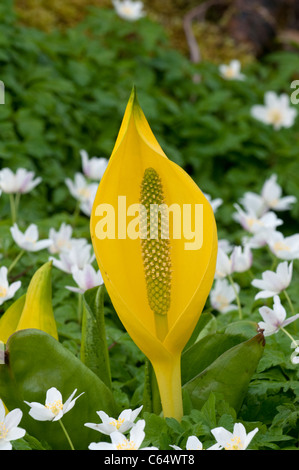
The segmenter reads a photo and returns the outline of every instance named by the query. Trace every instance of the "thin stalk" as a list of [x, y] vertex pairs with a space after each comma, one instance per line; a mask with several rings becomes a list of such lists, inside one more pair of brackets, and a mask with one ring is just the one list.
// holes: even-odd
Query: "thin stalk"
[[17, 212], [16, 201], [14, 195], [15, 194], [11, 194], [13, 193], [9, 194], [10, 203], [10, 207], [11, 215], [12, 224], [15, 224], [17, 220]]
[[291, 340], [294, 346], [297, 347], [298, 345], [298, 341], [296, 341], [293, 337], [284, 327], [280, 326], [280, 328]]
[[295, 312], [293, 304], [286, 290], [283, 291], [289, 305], [291, 311], [294, 316], [295, 314]]
[[82, 317], [83, 301], [83, 294], [79, 293], [78, 294], [78, 304], [77, 309], [78, 323], [81, 324], [82, 322]]
[[[289, 305], [290, 309], [292, 313], [292, 315], [295, 315], [295, 310], [292, 302], [286, 290], [283, 291]], [[295, 321], [294, 326], [294, 328], [297, 333], [297, 326]]]
[[11, 271], [21, 258], [25, 252], [25, 250], [22, 250], [13, 261], [9, 267], [8, 268], [7, 274], [8, 272], [8, 275]]
[[234, 282], [230, 274], [229, 276], [228, 274], [228, 278], [233, 288], [235, 295], [238, 308], [239, 316], [240, 319], [243, 319], [243, 315], [241, 305], [239, 296]]
[[15, 198], [15, 202], [16, 218], [17, 218], [18, 211], [20, 202], [21, 194], [22, 193], [16, 193]]
[[71, 450], [75, 450], [75, 449], [68, 433], [64, 425], [63, 424], [61, 419], [60, 418], [59, 422], [62, 429], [66, 437], [71, 448]]
[[75, 209], [72, 216], [73, 220], [73, 226], [76, 226], [78, 217], [79, 217], [80, 213], [80, 204], [81, 204], [80, 200], [77, 200]]

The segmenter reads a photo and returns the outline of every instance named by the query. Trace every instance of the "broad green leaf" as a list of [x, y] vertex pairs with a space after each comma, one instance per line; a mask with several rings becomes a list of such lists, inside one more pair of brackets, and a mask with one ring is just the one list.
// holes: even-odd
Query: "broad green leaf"
[[215, 317], [210, 312], [206, 312], [204, 311], [201, 315], [193, 332], [186, 346], [185, 345], [185, 350], [187, 350], [191, 345], [195, 343], [201, 339], [205, 336], [209, 334], [215, 333], [217, 329], [217, 322]]
[[99, 438], [99, 434], [83, 424], [89, 422], [98, 422], [97, 411], [103, 410], [111, 416], [117, 413], [116, 408], [112, 394], [108, 387], [87, 367], [82, 362], [50, 335], [39, 330], [28, 329], [17, 332], [10, 337], [7, 346], [8, 363], [0, 366], [0, 395], [9, 410], [20, 408], [23, 412], [22, 425], [30, 435], [42, 442], [47, 442], [52, 449], [69, 449], [69, 446], [58, 422], [42, 422], [34, 420], [28, 413], [30, 407], [23, 401], [45, 403], [46, 393], [49, 388], [55, 387], [62, 393], [63, 401], [66, 401], [73, 391], [77, 389], [76, 395], [85, 392], [76, 402], [74, 407], [62, 417], [63, 423], [69, 434], [76, 450], [87, 449], [89, 444]]
[[106, 338], [106, 334], [104, 312], [104, 303], [105, 285], [87, 290], [84, 294], [83, 299], [82, 336], [81, 345], [81, 361], [88, 367], [111, 389], [111, 378], [109, 358]]
[[227, 326], [225, 330], [226, 335], [227, 334], [234, 335], [241, 335], [248, 339], [252, 338], [257, 332], [258, 327], [258, 323], [248, 320], [241, 320], [232, 323]]
[[189, 348], [182, 354], [181, 364], [182, 374], [182, 384], [184, 384], [191, 380], [209, 366], [222, 354], [245, 339], [238, 335], [232, 335], [221, 333], [214, 333], [216, 334], [211, 334], [204, 337]]
[[216, 399], [222, 399], [237, 411], [240, 407], [247, 391], [250, 380], [257, 367], [259, 361], [263, 353], [264, 347], [264, 336], [260, 333], [254, 337], [237, 345], [226, 351], [222, 354], [200, 374], [196, 377], [188, 382], [183, 386], [184, 392], [188, 393], [194, 409], [201, 409], [212, 391], [215, 395]]

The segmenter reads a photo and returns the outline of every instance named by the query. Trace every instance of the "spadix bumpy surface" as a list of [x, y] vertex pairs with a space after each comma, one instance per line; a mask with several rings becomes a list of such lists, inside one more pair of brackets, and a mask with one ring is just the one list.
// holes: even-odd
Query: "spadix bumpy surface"
[[[135, 91], [133, 91], [127, 106], [118, 137], [107, 168], [98, 188], [91, 216], [91, 235], [98, 264], [111, 300], [120, 319], [133, 340], [151, 361], [157, 377], [164, 415], [178, 417], [182, 412], [180, 400], [180, 355], [198, 320], [213, 282], [217, 255], [217, 233], [213, 210], [201, 191], [189, 176], [177, 165], [167, 158], [155, 138], [137, 101]], [[169, 404], [165, 404], [167, 394]], [[178, 396], [172, 400], [173, 393]]]

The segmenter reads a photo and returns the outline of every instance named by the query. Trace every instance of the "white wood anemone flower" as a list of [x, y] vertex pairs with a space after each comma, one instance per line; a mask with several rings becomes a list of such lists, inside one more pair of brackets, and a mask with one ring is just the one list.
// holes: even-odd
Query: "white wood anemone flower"
[[222, 427], [218, 427], [211, 430], [211, 432], [215, 438], [218, 444], [222, 449], [227, 450], [246, 450], [248, 446], [257, 432], [258, 432], [258, 428], [256, 428], [252, 431], [247, 434], [245, 427], [242, 423], [235, 423], [234, 428], [232, 433]]
[[251, 211], [248, 212], [242, 209], [238, 204], [234, 204], [235, 209], [236, 207], [237, 212], [233, 214], [233, 219], [241, 225], [244, 229], [250, 233], [255, 235], [264, 230], [270, 231], [274, 231], [277, 227], [283, 224], [283, 220], [278, 218], [275, 212], [271, 211], [267, 212], [261, 216], [257, 216], [255, 212]]
[[68, 250], [72, 247], [72, 234], [73, 230], [71, 226], [63, 222], [58, 230], [56, 230], [52, 227], [49, 231], [49, 239], [53, 242], [48, 251], [52, 254], [56, 254]]
[[238, 273], [244, 272], [250, 269], [252, 265], [253, 259], [251, 249], [249, 245], [245, 245], [244, 247], [239, 246], [235, 246], [231, 255], [232, 267], [233, 272], [240, 272]]
[[265, 93], [264, 100], [264, 105], [254, 105], [251, 109], [251, 115], [256, 119], [268, 125], [272, 125], [275, 130], [278, 130], [282, 128], [290, 128], [294, 124], [297, 114], [297, 110], [290, 106], [290, 99], [288, 95], [284, 93], [279, 96], [274, 91], [269, 91]]
[[143, 10], [144, 7], [143, 2], [139, 1], [123, 0], [124, 1], [117, 0], [113, 0], [113, 4], [116, 12], [120, 18], [130, 21], [135, 21], [145, 16], [145, 12]]
[[98, 411], [97, 414], [101, 419], [103, 423], [85, 423], [85, 426], [100, 432], [107, 435], [112, 435], [110, 434], [118, 430], [121, 434], [129, 430], [134, 426], [134, 422], [137, 417], [141, 411], [143, 406], [141, 406], [134, 410], [130, 409], [126, 409], [121, 412], [117, 419], [113, 418], [109, 416], [103, 411]]
[[232, 274], [233, 273], [233, 269], [232, 260], [230, 256], [223, 249], [219, 247], [218, 249], [216, 266], [215, 277], [217, 279], [222, 279]]
[[220, 74], [224, 79], [229, 80], [243, 80], [246, 78], [244, 74], [241, 73], [241, 64], [239, 60], [235, 59], [228, 64], [229, 65], [223, 64], [219, 65], [219, 70]]
[[0, 172], [0, 188], [4, 193], [11, 194], [23, 194], [28, 193], [34, 189], [42, 180], [42, 178], [38, 177], [34, 179], [35, 173], [27, 170], [23, 168], [19, 168], [14, 174], [10, 168], [3, 168]]
[[261, 196], [267, 209], [271, 209], [277, 211], [285, 211], [290, 209], [292, 204], [293, 204], [297, 201], [296, 197], [292, 195], [288, 196], [282, 196], [282, 190], [281, 186], [277, 182], [277, 176], [278, 175], [274, 174], [266, 180], [262, 188]]
[[46, 396], [46, 400], [44, 405], [40, 403], [36, 402], [25, 402], [30, 408], [29, 415], [34, 419], [38, 421], [55, 421], [60, 420], [63, 416], [65, 414], [71, 410], [75, 404], [76, 400], [85, 392], [83, 392], [75, 398], [73, 398], [78, 389], [75, 389], [68, 399], [63, 404], [62, 396], [60, 392], [54, 386], [47, 391]]
[[68, 188], [71, 195], [78, 201], [82, 204], [86, 204], [89, 200], [94, 198], [96, 192], [98, 187], [98, 183], [94, 182], [88, 182], [85, 176], [81, 172], [76, 172], [74, 178], [74, 182], [69, 178], [65, 178], [65, 183]]
[[95, 257], [94, 253], [92, 251], [92, 245], [88, 244], [86, 239], [73, 239], [72, 246], [70, 250], [59, 253], [59, 258], [52, 257], [48, 258], [53, 262], [53, 264], [56, 268], [66, 273], [71, 274], [74, 269], [78, 269], [82, 270], [86, 265], [90, 264], [94, 261]]
[[26, 431], [22, 428], [18, 427], [19, 424], [22, 418], [23, 414], [21, 410], [17, 408], [13, 410], [6, 414], [4, 404], [0, 398], [0, 450], [12, 450], [12, 446], [11, 441], [13, 441], [21, 438], [25, 436]]
[[145, 437], [144, 429], [145, 425], [145, 420], [139, 420], [132, 428], [128, 439], [125, 435], [118, 431], [115, 431], [110, 434], [111, 443], [104, 442], [96, 443], [92, 443], [88, 446], [89, 450], [159, 450], [155, 447], [146, 447], [142, 448], [140, 447]]
[[17, 224], [15, 223], [10, 230], [13, 238], [15, 242], [22, 250], [32, 252], [36, 252], [50, 247], [53, 243], [53, 241], [49, 239], [38, 240], [39, 236], [38, 227], [34, 224], [30, 224], [28, 228], [26, 229], [24, 233], [20, 230]]
[[95, 156], [90, 158], [86, 150], [82, 149], [80, 152], [83, 172], [86, 177], [92, 180], [100, 181], [105, 171], [108, 164], [108, 159], [101, 157], [95, 157]]
[[290, 261], [299, 258], [299, 234], [295, 234], [290, 236], [285, 237], [280, 231], [274, 231], [269, 234], [267, 241], [268, 246], [272, 252], [277, 258]]
[[214, 212], [215, 214], [217, 210], [222, 204], [223, 202], [223, 199], [219, 198], [212, 199], [212, 197], [208, 194], [204, 192], [203, 193], [204, 195], [211, 205]]
[[280, 299], [278, 295], [274, 295], [274, 300], [273, 309], [266, 306], [260, 307], [259, 312], [262, 317], [264, 321], [258, 323], [260, 329], [263, 330], [263, 336], [269, 336], [276, 333], [281, 329], [282, 329], [289, 324], [295, 321], [299, 318], [299, 314], [296, 314], [286, 319], [286, 311], [282, 304]]
[[281, 293], [283, 291], [290, 285], [292, 279], [293, 267], [293, 262], [288, 263], [287, 261], [280, 263], [277, 267], [276, 272], [268, 270], [262, 273], [262, 279], [254, 279], [251, 284], [255, 287], [262, 290], [255, 296], [255, 300], [263, 298], [269, 298]]
[[277, 182], [277, 174], [272, 174], [264, 183], [260, 194], [250, 191], [245, 192], [243, 196], [240, 200], [240, 202], [244, 209], [244, 213], [251, 214], [257, 219], [261, 218], [267, 211], [285, 211], [290, 210], [292, 205], [298, 200], [294, 195], [282, 196], [282, 187]]
[[99, 286], [103, 284], [103, 280], [100, 270], [96, 271], [91, 264], [86, 264], [81, 270], [77, 267], [72, 267], [72, 276], [78, 287], [67, 286], [65, 287], [69, 290], [80, 294], [84, 294], [88, 289]]
[[1, 305], [6, 301], [13, 298], [18, 289], [21, 287], [21, 281], [17, 281], [9, 285], [9, 283], [7, 277], [8, 271], [7, 267], [1, 267], [0, 270], [0, 305]]
[[230, 311], [237, 310], [238, 306], [232, 303], [236, 298], [236, 293], [238, 294], [240, 290], [240, 286], [234, 282], [234, 287], [229, 283], [227, 279], [216, 279], [215, 285], [213, 289], [211, 290], [210, 295], [210, 302], [212, 307], [217, 311], [224, 314]]

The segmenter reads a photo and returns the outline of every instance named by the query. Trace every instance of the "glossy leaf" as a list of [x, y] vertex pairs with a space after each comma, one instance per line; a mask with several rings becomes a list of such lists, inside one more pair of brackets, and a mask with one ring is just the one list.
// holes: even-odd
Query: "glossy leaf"
[[194, 408], [199, 410], [208, 398], [212, 391], [218, 399], [223, 399], [238, 412], [248, 388], [249, 383], [263, 353], [264, 347], [264, 336], [260, 333], [254, 337], [235, 346], [226, 351], [222, 354], [202, 372], [196, 377], [185, 384], [183, 388], [185, 393], [187, 393]]
[[78, 394], [85, 392], [77, 401], [73, 409], [63, 416], [63, 422], [73, 442], [75, 449], [87, 449], [90, 442], [98, 438], [99, 434], [83, 425], [87, 422], [97, 422], [97, 416], [96, 411], [103, 410], [112, 417], [117, 411], [111, 391], [97, 376], [76, 357], [49, 334], [35, 329], [28, 329], [17, 332], [10, 337], [7, 346], [7, 353], [8, 363], [0, 366], [0, 395], [6, 403], [8, 409], [19, 408], [23, 411], [22, 424], [28, 433], [41, 441], [45, 441], [54, 449], [69, 449], [69, 446], [58, 422], [38, 422], [28, 415], [29, 407], [23, 401], [45, 403], [46, 393], [49, 388], [55, 387], [61, 392], [64, 402], [76, 388]]

